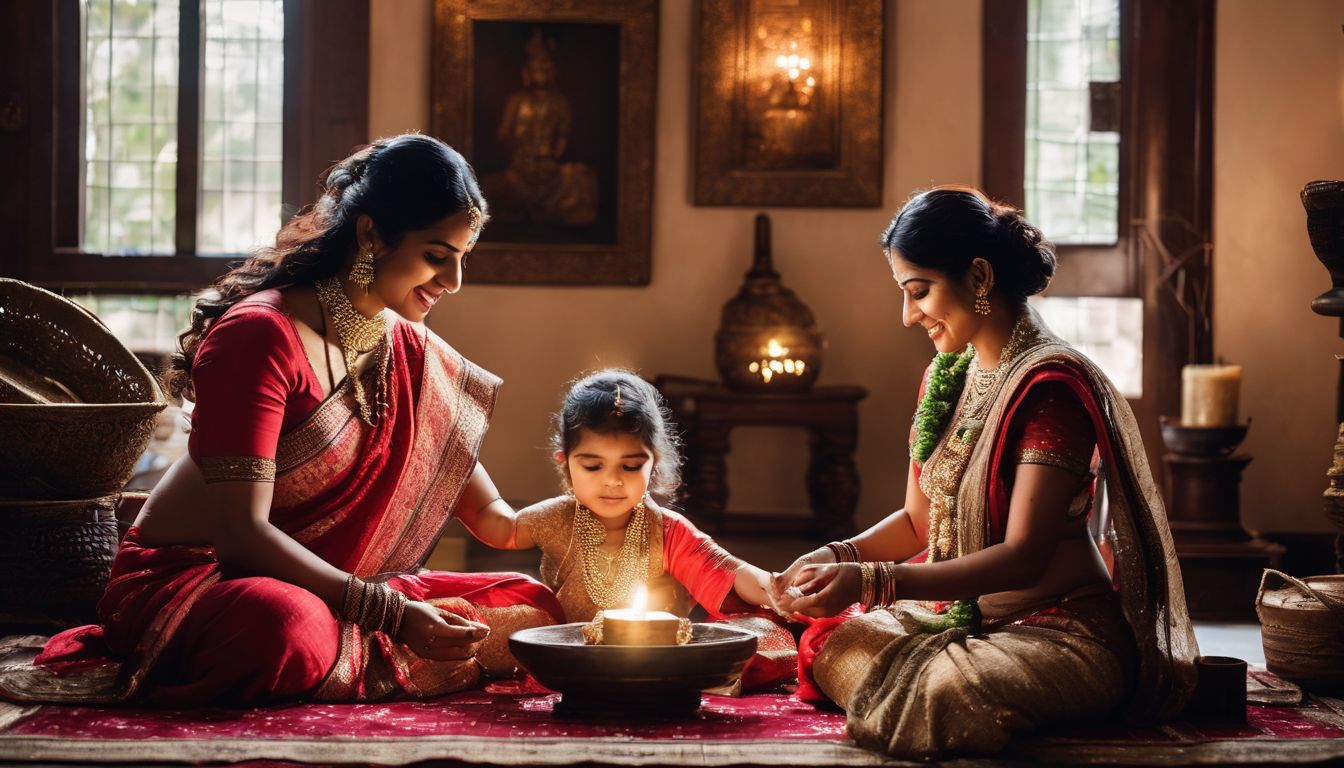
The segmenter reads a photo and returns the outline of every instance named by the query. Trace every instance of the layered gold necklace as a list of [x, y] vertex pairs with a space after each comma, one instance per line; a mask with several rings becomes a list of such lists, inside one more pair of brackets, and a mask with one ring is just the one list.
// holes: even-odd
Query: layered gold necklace
[[374, 425], [373, 408], [365, 394], [361, 379], [355, 372], [355, 363], [359, 355], [373, 350], [383, 345], [378, 358], [377, 383], [376, 395], [380, 414], [385, 406], [383, 399], [386, 373], [390, 349], [385, 344], [387, 323], [381, 312], [373, 318], [366, 317], [355, 308], [343, 288], [339, 276], [335, 276], [314, 282], [318, 298], [336, 330], [347, 372], [347, 380], [350, 384], [363, 421], [370, 426]]
[[[593, 512], [575, 499], [574, 532], [579, 545], [585, 588], [594, 605], [601, 609], [628, 607], [634, 584], [647, 578], [649, 565], [647, 510], [642, 498], [633, 508], [625, 528], [624, 540], [614, 557], [607, 556], [600, 548], [606, 539], [607, 531]], [[598, 562], [604, 558], [607, 562], [607, 568], [603, 570]]]
[[992, 399], [991, 395], [996, 392], [1004, 371], [1010, 367], [1009, 363], [1018, 356], [1026, 344], [1029, 327], [1026, 314], [1016, 322], [1008, 341], [1000, 355], [999, 364], [993, 369], [987, 371], [979, 367], [979, 355], [973, 356], [968, 374], [970, 390], [967, 396], [962, 417], [981, 417]]
[[1041, 338], [1039, 330], [1032, 321], [1029, 311], [1017, 320], [1009, 340], [1003, 349], [997, 367], [988, 371], [981, 369], [974, 357], [967, 374], [965, 395], [949, 423], [948, 430], [940, 446], [925, 464], [919, 479], [919, 485], [929, 500], [928, 524], [930, 561], [949, 560], [959, 555], [957, 494], [974, 448], [985, 428], [985, 417], [1000, 391], [1003, 377], [1023, 351]]

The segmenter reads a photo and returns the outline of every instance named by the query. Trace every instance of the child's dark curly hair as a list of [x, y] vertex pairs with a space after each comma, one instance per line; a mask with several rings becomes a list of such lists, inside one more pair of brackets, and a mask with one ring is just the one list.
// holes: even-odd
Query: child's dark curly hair
[[[584, 428], [598, 434], [626, 433], [636, 435], [654, 454], [654, 462], [650, 482], [650, 491], [664, 497], [670, 496], [680, 485], [680, 463], [679, 440], [671, 428], [670, 415], [659, 392], [649, 383], [631, 371], [622, 369], [605, 369], [587, 375], [573, 382], [563, 398], [560, 410], [554, 415], [551, 442], [552, 449], [567, 456], [578, 443]], [[561, 462], [560, 470], [563, 479], [568, 485], [567, 464]]]

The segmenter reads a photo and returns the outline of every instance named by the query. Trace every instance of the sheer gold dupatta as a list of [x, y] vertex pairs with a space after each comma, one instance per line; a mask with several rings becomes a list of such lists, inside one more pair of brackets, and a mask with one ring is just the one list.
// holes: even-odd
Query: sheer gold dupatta
[[[1013, 365], [987, 419], [986, 435], [998, 435], [1007, 425], [1002, 420], [1022, 384], [1044, 366], [1057, 365], [1082, 375], [1091, 391], [1078, 393], [1092, 416], [1102, 458], [1108, 518], [1100, 523], [1113, 531], [1115, 546], [1115, 575], [1126, 620], [1134, 634], [1139, 656], [1139, 681], [1129, 709], [1135, 717], [1168, 718], [1183, 709], [1193, 690], [1197, 647], [1187, 609], [1182, 579], [1164, 506], [1149, 467], [1138, 424], [1127, 401], [1092, 361], [1049, 333], [1032, 310], [1031, 320], [1039, 327], [1043, 343], [1026, 351]], [[980, 440], [962, 480], [957, 500], [963, 520], [958, 532], [961, 552], [977, 552], [988, 544], [991, 456], [998, 440]]]

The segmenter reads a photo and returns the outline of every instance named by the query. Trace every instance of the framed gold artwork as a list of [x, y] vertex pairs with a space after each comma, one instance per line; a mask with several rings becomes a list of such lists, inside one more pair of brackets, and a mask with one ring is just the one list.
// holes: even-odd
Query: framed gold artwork
[[640, 285], [649, 283], [658, 29], [658, 0], [435, 0], [432, 77], [432, 132], [462, 152], [475, 168], [492, 216], [470, 261], [469, 279], [478, 283]]

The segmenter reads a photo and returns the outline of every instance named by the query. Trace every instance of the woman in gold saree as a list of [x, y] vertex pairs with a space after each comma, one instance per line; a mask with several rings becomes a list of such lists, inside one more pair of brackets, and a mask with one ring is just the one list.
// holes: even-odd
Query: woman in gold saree
[[515, 669], [505, 643], [511, 629], [550, 623], [563, 616], [553, 594], [540, 583], [516, 574], [459, 574], [424, 571], [421, 566], [455, 510], [476, 510], [500, 498], [477, 457], [500, 381], [464, 358], [422, 324], [435, 301], [460, 289], [464, 262], [485, 221], [485, 203], [467, 161], [442, 142], [418, 134], [377, 141], [330, 169], [319, 202], [284, 225], [275, 244], [228, 273], [198, 302], [168, 387], [195, 400], [188, 455], [172, 468], [150, 496], [122, 543], [94, 625], [69, 630], [53, 638], [32, 665], [0, 671], [0, 693], [23, 700], [113, 702], [131, 699], [178, 706], [222, 702], [253, 704], [296, 698], [349, 701], [437, 695], [475, 685], [483, 673], [511, 674]]
[[[905, 506], [865, 532], [802, 556], [772, 584], [780, 608], [813, 618], [799, 645], [801, 694], [833, 700], [847, 711], [851, 735], [865, 747], [908, 758], [1000, 751], [1013, 735], [1066, 719], [1141, 713], [1161, 717], [1180, 711], [1192, 690], [1195, 645], [1165, 514], [1151, 476], [1135, 420], [1125, 400], [1091, 361], [1053, 335], [1025, 300], [1047, 286], [1056, 265], [1052, 247], [1017, 211], [991, 202], [975, 189], [941, 188], [914, 196], [895, 217], [881, 239], [895, 279], [903, 294], [903, 323], [926, 331], [939, 353], [926, 375], [915, 420]], [[1105, 483], [1106, 509], [1093, 511], [1096, 482]]]

